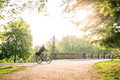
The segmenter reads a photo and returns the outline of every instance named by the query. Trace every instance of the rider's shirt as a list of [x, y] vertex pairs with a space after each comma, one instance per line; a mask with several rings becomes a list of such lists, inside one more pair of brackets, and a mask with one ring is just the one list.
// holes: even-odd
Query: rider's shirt
[[41, 47], [39, 51], [40, 52], [44, 52], [46, 50], [45, 47]]

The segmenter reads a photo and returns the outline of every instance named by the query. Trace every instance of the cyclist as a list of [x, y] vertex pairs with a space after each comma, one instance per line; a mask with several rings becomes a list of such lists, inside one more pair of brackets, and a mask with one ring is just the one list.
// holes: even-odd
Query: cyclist
[[42, 59], [43, 61], [44, 51], [49, 51], [44, 47], [44, 43], [43, 45], [40, 49], [39, 52], [41, 56], [42, 54]]

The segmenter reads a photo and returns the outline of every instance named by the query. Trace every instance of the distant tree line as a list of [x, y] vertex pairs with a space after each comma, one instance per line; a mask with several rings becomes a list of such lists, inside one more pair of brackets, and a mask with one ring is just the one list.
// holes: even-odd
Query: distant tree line
[[[110, 53], [112, 50], [113, 49], [104, 49], [98, 45], [93, 43], [93, 45], [90, 41], [90, 40], [82, 38], [81, 38], [74, 36], [67, 36], [63, 37], [60, 41], [57, 42], [59, 43], [56, 43], [56, 52], [59, 53], [66, 53], [64, 52], [69, 53], [92, 53], [97, 54], [102, 52], [102, 51], [106, 54]], [[52, 51], [52, 44], [49, 40], [47, 44], [46, 43], [46, 47], [51, 53]]]

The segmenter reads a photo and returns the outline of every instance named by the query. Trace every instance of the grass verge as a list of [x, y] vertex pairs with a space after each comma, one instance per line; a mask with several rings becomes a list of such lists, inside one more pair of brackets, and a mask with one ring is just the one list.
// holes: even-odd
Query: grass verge
[[26, 68], [26, 66], [3, 66], [5, 67], [0, 67], [0, 76], [3, 76], [10, 73], [13, 73]]
[[95, 63], [92, 67], [96, 69], [97, 73], [100, 74], [100, 77], [105, 80], [120, 80], [120, 60], [108, 60], [110, 61], [105, 61], [97, 63]]

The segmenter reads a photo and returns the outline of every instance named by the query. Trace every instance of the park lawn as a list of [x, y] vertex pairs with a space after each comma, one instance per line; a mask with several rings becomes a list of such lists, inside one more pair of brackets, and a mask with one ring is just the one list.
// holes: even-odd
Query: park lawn
[[3, 76], [7, 74], [16, 72], [22, 70], [20, 69], [25, 69], [27, 67], [25, 66], [3, 66], [5, 67], [0, 67], [0, 76]]
[[94, 70], [96, 70], [99, 75], [100, 73], [100, 77], [105, 80], [120, 80], [120, 60], [108, 60], [110, 61], [106, 61], [95, 63], [92, 67], [96, 69]]

